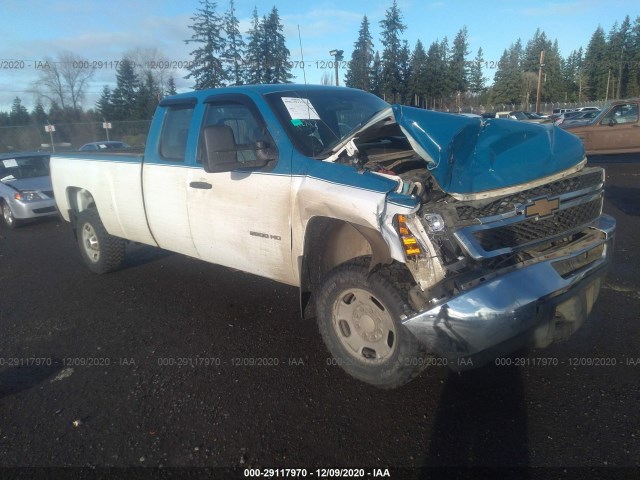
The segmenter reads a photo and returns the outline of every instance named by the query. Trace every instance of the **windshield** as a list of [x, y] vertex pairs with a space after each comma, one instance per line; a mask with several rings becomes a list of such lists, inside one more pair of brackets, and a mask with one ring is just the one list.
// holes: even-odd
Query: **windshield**
[[277, 114], [289, 137], [297, 148], [307, 156], [313, 157], [328, 152], [344, 138], [356, 130], [378, 112], [388, 107], [387, 103], [375, 95], [358, 90], [350, 89], [316, 89], [312, 88], [272, 93], [265, 96], [273, 109]]
[[49, 176], [49, 156], [40, 156], [13, 158], [0, 160], [0, 181], [5, 182], [15, 180], [45, 176]]

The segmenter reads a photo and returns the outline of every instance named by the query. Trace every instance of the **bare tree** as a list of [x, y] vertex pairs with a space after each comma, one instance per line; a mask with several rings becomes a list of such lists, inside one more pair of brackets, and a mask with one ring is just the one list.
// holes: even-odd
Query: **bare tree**
[[56, 60], [46, 56], [39, 72], [39, 79], [35, 82], [34, 89], [37, 95], [48, 100], [50, 104], [58, 104], [62, 109], [71, 108], [76, 111], [80, 110], [90, 80], [94, 74], [94, 70], [86, 59], [69, 51], [58, 53]]
[[89, 67], [88, 62], [84, 58], [69, 52], [63, 52], [59, 57], [61, 75], [66, 87], [72, 108], [78, 112], [81, 108], [81, 104], [84, 99], [88, 84], [94, 73], [94, 69]]
[[67, 95], [65, 93], [64, 83], [57, 63], [50, 57], [45, 57], [42, 64], [42, 68], [39, 69], [39, 78], [34, 85], [34, 92], [38, 97], [47, 99], [50, 104], [58, 104], [62, 109], [66, 108]]
[[134, 66], [134, 70], [137, 76], [142, 79], [148, 78], [150, 74], [162, 93], [166, 93], [169, 78], [174, 70], [170, 69], [178, 62], [169, 62], [165, 56], [156, 48], [147, 48], [138, 47], [129, 50], [125, 53], [124, 57], [131, 61]]
[[335, 81], [332, 72], [325, 70], [321, 78], [320, 83], [322, 85], [335, 85]]

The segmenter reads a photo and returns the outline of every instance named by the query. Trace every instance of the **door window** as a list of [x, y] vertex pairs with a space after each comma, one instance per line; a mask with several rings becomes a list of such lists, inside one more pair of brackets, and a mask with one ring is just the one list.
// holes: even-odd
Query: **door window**
[[179, 161], [184, 162], [185, 158], [189, 128], [193, 111], [193, 106], [183, 106], [181, 105], [168, 107], [166, 112], [160, 137], [159, 153], [161, 159], [172, 161]]
[[[261, 155], [273, 155], [274, 145], [272, 138], [264, 125], [257, 117], [250, 107], [240, 102], [209, 103], [204, 119], [203, 128], [210, 126], [226, 126], [231, 130], [237, 150], [237, 162], [241, 164], [247, 162], [259, 160]], [[202, 164], [203, 147], [199, 148], [198, 162]]]

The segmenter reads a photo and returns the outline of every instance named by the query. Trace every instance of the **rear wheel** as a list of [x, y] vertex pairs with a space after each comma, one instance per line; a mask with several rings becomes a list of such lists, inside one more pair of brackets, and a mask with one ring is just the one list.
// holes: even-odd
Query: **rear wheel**
[[394, 388], [409, 382], [421, 372], [425, 363], [423, 350], [417, 339], [401, 324], [401, 319], [412, 312], [407, 304], [404, 288], [391, 267], [385, 267], [370, 273], [367, 266], [360, 261], [339, 266], [329, 273], [319, 291], [316, 305], [319, 330], [328, 349], [339, 366], [352, 376], [367, 383], [383, 388]]
[[125, 240], [108, 234], [102, 223], [96, 209], [88, 209], [80, 212], [76, 225], [77, 231], [77, 238], [83, 260], [88, 267], [95, 273], [107, 273], [116, 270], [121, 267], [125, 257]]
[[2, 215], [4, 223], [9, 229], [14, 229], [20, 226], [21, 222], [15, 218], [11, 209], [7, 202], [2, 201]]

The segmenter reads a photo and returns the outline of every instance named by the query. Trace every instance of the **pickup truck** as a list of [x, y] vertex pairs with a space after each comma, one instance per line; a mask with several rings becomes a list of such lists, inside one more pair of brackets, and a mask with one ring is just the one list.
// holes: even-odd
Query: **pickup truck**
[[355, 378], [382, 388], [393, 388], [407, 383], [435, 361], [457, 370], [475, 368], [527, 346], [543, 347], [568, 337], [586, 320], [598, 295], [601, 279], [612, 254], [615, 220], [602, 213], [604, 170], [587, 166], [581, 141], [557, 127], [494, 119], [486, 120], [389, 104], [369, 93], [341, 87], [284, 84], [231, 87], [180, 94], [162, 99], [153, 118], [144, 154], [106, 152], [102, 154], [73, 153], [52, 156], [51, 166], [53, 189], [60, 214], [72, 224], [83, 260], [94, 273], [117, 270], [123, 263], [126, 241], [148, 244], [299, 287], [303, 319], [315, 316], [322, 339], [338, 365]]

